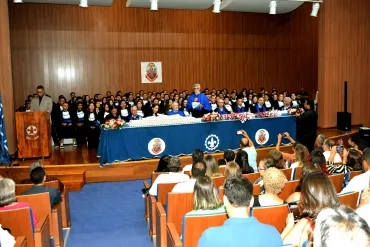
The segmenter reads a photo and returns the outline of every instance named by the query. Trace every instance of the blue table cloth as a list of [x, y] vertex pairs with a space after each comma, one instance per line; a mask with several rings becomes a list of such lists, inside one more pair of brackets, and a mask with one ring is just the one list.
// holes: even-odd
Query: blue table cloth
[[[212, 153], [229, 149], [235, 150], [239, 148], [240, 140], [242, 136], [237, 134], [237, 131], [242, 129], [246, 131], [254, 143], [256, 148], [276, 145], [278, 133], [289, 132], [292, 138], [296, 139], [296, 119], [293, 115], [284, 117], [253, 119], [242, 123], [238, 120], [211, 122], [205, 122], [193, 124], [153, 127], [128, 127], [118, 130], [110, 130], [102, 129], [98, 151], [101, 165], [108, 164], [117, 161], [121, 161], [147, 159], [159, 157], [165, 154], [175, 156], [192, 154], [193, 150], [198, 148], [208, 153]], [[287, 144], [290, 141], [283, 139], [283, 143]]]

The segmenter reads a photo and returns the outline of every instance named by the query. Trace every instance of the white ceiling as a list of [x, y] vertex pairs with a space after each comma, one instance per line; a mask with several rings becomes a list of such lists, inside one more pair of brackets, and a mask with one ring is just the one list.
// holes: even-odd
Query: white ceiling
[[[158, 7], [159, 9], [163, 8], [172, 9], [185, 9], [204, 10], [210, 8], [213, 4], [213, 0], [158, 0]], [[150, 0], [127, 0], [126, 7], [131, 7], [150, 8], [151, 2], [150, 4]]]
[[[270, 0], [223, 0], [221, 4], [221, 11], [230, 11], [243, 12], [264, 13], [269, 13], [269, 8]], [[299, 7], [304, 2], [298, 1], [278, 0], [277, 3], [277, 14], [281, 14], [290, 12]]]
[[[80, 2], [80, 0], [23, 0], [24, 3], [40, 3], [59, 4], [67, 4], [76, 5], [78, 6]], [[113, 2], [113, 0], [89, 0], [88, 3], [89, 6], [111, 6]]]

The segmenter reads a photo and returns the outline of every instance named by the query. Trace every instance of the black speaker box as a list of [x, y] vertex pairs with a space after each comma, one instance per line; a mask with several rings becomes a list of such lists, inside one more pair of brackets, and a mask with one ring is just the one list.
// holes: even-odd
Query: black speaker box
[[337, 129], [339, 130], [346, 131], [350, 131], [351, 129], [351, 113], [347, 112], [337, 112]]

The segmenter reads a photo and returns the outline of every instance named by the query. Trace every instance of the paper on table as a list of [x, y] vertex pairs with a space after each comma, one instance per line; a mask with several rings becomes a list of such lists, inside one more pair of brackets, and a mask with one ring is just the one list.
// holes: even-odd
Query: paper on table
[[200, 103], [198, 102], [192, 102], [192, 107], [193, 109], [199, 106]]

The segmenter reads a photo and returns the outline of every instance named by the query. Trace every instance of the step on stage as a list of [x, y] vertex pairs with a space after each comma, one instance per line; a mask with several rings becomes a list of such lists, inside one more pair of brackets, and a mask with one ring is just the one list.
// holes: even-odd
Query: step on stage
[[[52, 175], [56, 176], [71, 190], [80, 190], [85, 183], [132, 180], [149, 178], [151, 173], [157, 168], [158, 159], [152, 159], [136, 161], [120, 162], [105, 166], [101, 168], [96, 154], [97, 150], [88, 150], [86, 146], [79, 147], [75, 147], [68, 145], [63, 149], [54, 150], [52, 154], [49, 158], [41, 160], [45, 167], [48, 175]], [[29, 177], [29, 165], [38, 159], [29, 159], [23, 160], [19, 159], [13, 161], [9, 167], [0, 167], [0, 173], [3, 177], [7, 177], [11, 178], [17, 182]], [[346, 146], [348, 138], [354, 133], [358, 132], [358, 128], [353, 128], [351, 132], [345, 132], [334, 129], [319, 129], [318, 133], [323, 134], [335, 140], [342, 138]], [[257, 149], [259, 159], [267, 156], [268, 152], [275, 147]], [[183, 166], [191, 163], [191, 156], [182, 156], [180, 158]], [[282, 146], [281, 150], [287, 152], [291, 152], [291, 145], [286, 146]], [[214, 156], [218, 159], [223, 157], [223, 153], [215, 153]]]

